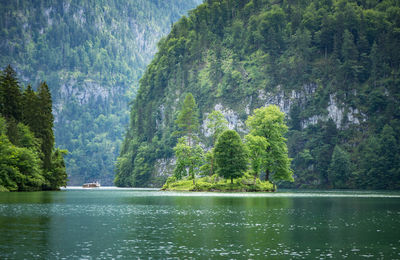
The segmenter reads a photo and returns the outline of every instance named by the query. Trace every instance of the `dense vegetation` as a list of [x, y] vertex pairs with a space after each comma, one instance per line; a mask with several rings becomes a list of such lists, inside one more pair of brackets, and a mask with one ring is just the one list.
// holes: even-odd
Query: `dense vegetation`
[[114, 165], [129, 117], [128, 104], [135, 94], [139, 78], [156, 50], [155, 43], [170, 30], [172, 24], [190, 9], [195, 7], [201, 1], [197, 0], [176, 0], [170, 1], [148, 0], [123, 1], [63, 0], [35, 1], [0, 1], [0, 67], [12, 64], [24, 84], [32, 83], [35, 88], [43, 79], [49, 84], [53, 97], [55, 120], [55, 137], [58, 144], [70, 151], [66, 161], [71, 184], [79, 185], [84, 182], [97, 180], [104, 184], [112, 184]]
[[[224, 191], [228, 190], [249, 191], [271, 191], [276, 188], [271, 181], [293, 181], [288, 152], [283, 134], [288, 130], [284, 122], [284, 115], [277, 106], [271, 105], [267, 107], [256, 109], [253, 115], [249, 117], [246, 123], [250, 131], [244, 138], [245, 143], [236, 131], [227, 129], [227, 122], [221, 112], [214, 111], [208, 115], [207, 131], [211, 132], [214, 147], [205, 152], [200, 142], [199, 135], [199, 118], [197, 105], [191, 93], [186, 96], [175, 122], [179, 130], [173, 134], [183, 135], [174, 148], [176, 161], [173, 176], [169, 177], [163, 187], [164, 190]], [[261, 172], [265, 172], [265, 180], [261, 181], [259, 177]], [[120, 181], [117, 176], [116, 182]], [[230, 180], [229, 185], [226, 180]], [[251, 167], [248, 166], [251, 161]]]
[[[171, 173], [173, 149], [177, 141], [174, 122], [185, 93], [191, 92], [197, 101], [201, 118], [201, 126], [206, 125], [208, 113], [214, 110], [221, 110], [231, 126], [243, 135], [243, 123], [252, 110], [267, 104], [275, 104], [288, 114], [289, 130], [287, 134], [289, 151], [295, 182], [287, 187], [396, 189], [400, 188], [400, 90], [399, 85], [400, 47], [400, 2], [391, 0], [309, 0], [297, 1], [247, 0], [243, 1], [225, 0], [207, 0], [173, 26], [171, 33], [159, 43], [158, 52], [141, 79], [138, 93], [132, 108], [129, 127], [118, 161], [116, 184], [120, 186], [134, 186], [159, 185], [167, 177], [159, 172]], [[203, 126], [199, 137], [206, 146], [211, 146], [212, 139]]]
[[0, 79], [0, 191], [22, 191], [45, 190], [56, 190], [61, 186], [65, 186], [67, 181], [67, 176], [63, 157], [67, 152], [64, 150], [55, 149], [54, 144], [52, 102], [50, 92], [46, 83], [42, 82], [35, 93], [29, 85], [23, 92], [17, 80], [15, 71], [9, 65], [1, 72]]

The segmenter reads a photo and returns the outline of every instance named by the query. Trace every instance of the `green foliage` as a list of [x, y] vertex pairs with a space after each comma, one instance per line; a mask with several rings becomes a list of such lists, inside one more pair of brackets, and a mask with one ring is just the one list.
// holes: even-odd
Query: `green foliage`
[[8, 139], [6, 135], [2, 134], [0, 138], [0, 185], [11, 191], [27, 191], [40, 190], [45, 183], [45, 179], [42, 174], [41, 163], [40, 159], [35, 152], [27, 148], [18, 147], [12, 144]]
[[183, 137], [178, 140], [177, 144], [174, 148], [176, 159], [176, 166], [174, 172], [174, 176], [178, 179], [182, 179], [183, 176], [190, 176], [194, 182], [196, 172], [199, 172], [200, 167], [204, 161], [203, 149], [198, 145], [189, 146], [187, 141], [188, 137]]
[[177, 126], [181, 129], [180, 134], [187, 136], [188, 147], [192, 145], [192, 141], [194, 137], [198, 131], [199, 126], [198, 111], [197, 105], [192, 94], [188, 93], [185, 98], [181, 109], [175, 122]]
[[6, 118], [10, 120], [20, 121], [22, 118], [22, 114], [21, 110], [22, 108], [21, 104], [22, 100], [21, 90], [17, 80], [16, 72], [14, 70], [9, 64], [2, 72], [0, 76], [0, 97], [1, 95], [0, 102], [1, 100], [0, 107], [0, 113]]
[[214, 175], [217, 171], [217, 167], [215, 162], [214, 149], [213, 147], [212, 149], [211, 149], [205, 153], [204, 158], [204, 163], [200, 168], [200, 174], [204, 176], [209, 176]]
[[[139, 80], [155, 52], [157, 40], [171, 30], [171, 25], [189, 10], [199, 4], [202, 0], [184, 0], [162, 1], [157, 0], [113, 1], [60, 1], [56, 0], [44, 1], [0, 1], [0, 67], [12, 64], [18, 73], [22, 83], [26, 84], [31, 82], [35, 88], [42, 81], [46, 81], [53, 95], [54, 115], [54, 131], [57, 144], [71, 152], [65, 157], [70, 179], [70, 184], [77, 185], [98, 179], [103, 185], [112, 185], [114, 163], [122, 142], [126, 126], [129, 120], [129, 102], [136, 94]], [[52, 153], [46, 153], [46, 165], [49, 166], [48, 160]]]
[[[2, 190], [15, 191], [29, 191], [46, 189], [57, 190], [61, 186], [66, 186], [67, 176], [63, 156], [67, 152], [64, 150], [54, 150], [52, 103], [50, 93], [46, 84], [44, 83], [40, 86], [37, 94], [29, 87], [22, 93], [16, 79], [10, 80], [10, 78], [5, 77], [0, 79], [0, 84], [3, 90], [12, 89], [13, 84], [17, 84], [15, 88], [15, 93], [10, 95], [4, 91], [0, 92], [1, 100], [10, 99], [8, 102], [4, 103], [4, 110], [1, 111], [0, 122], [0, 186]], [[4, 74], [8, 73], [13, 69], [10, 67], [6, 67]], [[19, 113], [19, 117], [17, 117], [13, 107], [19, 105], [16, 109]]]
[[51, 166], [51, 158], [54, 145], [53, 122], [54, 120], [52, 112], [52, 101], [50, 92], [48, 87], [46, 83], [42, 82], [39, 86], [38, 91], [37, 97], [38, 97], [37, 107], [34, 108], [37, 112], [35, 119], [37, 123], [36, 123], [31, 127], [36, 136], [42, 140], [41, 146], [44, 156], [43, 161], [45, 170], [49, 170]]
[[249, 152], [249, 156], [251, 164], [251, 168], [252, 176], [253, 174], [255, 181], [259, 175], [261, 171], [265, 170], [267, 162], [267, 150], [269, 146], [269, 144], [266, 138], [262, 136], [255, 136], [251, 134], [249, 134], [245, 136], [245, 143], [247, 147]]
[[241, 177], [247, 169], [248, 157], [247, 151], [239, 135], [236, 131], [232, 130], [225, 130], [219, 137], [215, 146], [215, 162], [218, 168], [217, 173], [221, 176], [227, 179], [231, 179], [231, 183], [233, 183], [233, 179], [236, 178]]
[[[254, 115], [248, 117], [246, 124], [249, 127], [250, 135], [261, 137], [265, 139], [257, 139], [258, 145], [268, 145], [263, 154], [254, 150], [258, 150], [261, 148], [255, 148], [253, 144], [253, 152], [256, 156], [255, 159], [262, 157], [262, 162], [264, 165], [264, 169], [266, 172], [266, 180], [269, 180], [269, 174], [274, 181], [293, 181], [292, 172], [290, 165], [291, 160], [288, 156], [288, 151], [284, 135], [287, 131], [287, 127], [284, 121], [285, 114], [280, 111], [279, 107], [272, 105], [254, 110]], [[253, 141], [255, 141], [253, 137]]]
[[214, 109], [207, 117], [207, 128], [211, 133], [213, 141], [212, 143], [214, 146], [218, 138], [222, 133], [223, 132], [228, 129], [228, 122], [220, 111], [215, 111]]
[[328, 178], [333, 188], [346, 188], [346, 184], [350, 178], [351, 172], [351, 166], [350, 157], [348, 153], [342, 149], [337, 145], [336, 145], [333, 151], [332, 158], [328, 170]]
[[244, 175], [243, 177], [235, 179], [233, 183], [229, 182], [225, 179], [219, 178], [217, 174], [212, 176], [210, 176], [197, 179], [196, 183], [194, 185], [191, 179], [187, 179], [177, 180], [173, 177], [168, 178], [167, 181], [162, 188], [162, 190], [181, 191], [211, 191], [228, 192], [233, 191], [250, 192], [270, 192], [275, 190], [274, 185], [269, 182], [261, 181], [258, 179], [254, 180], [252, 176], [248, 175]]
[[[205, 2], [173, 26], [171, 33], [160, 42], [158, 52], [143, 75], [137, 97], [131, 112], [131, 121], [121, 154], [135, 159], [132, 146], [148, 142], [157, 136], [160, 143], [158, 153], [151, 158], [153, 162], [160, 158], [171, 158], [176, 141], [170, 134], [176, 130], [174, 122], [178, 108], [175, 101], [183, 99], [183, 93], [192, 93], [196, 98], [202, 123], [206, 120], [205, 115], [218, 106], [237, 122], [237, 130], [241, 130], [243, 122], [253, 110], [271, 103], [279, 104], [281, 108], [288, 109], [289, 132], [283, 126], [281, 140], [287, 137], [288, 148], [270, 143], [269, 149], [276, 154], [282, 154], [281, 160], [269, 161], [272, 180], [292, 180], [290, 168], [294, 169], [294, 183], [281, 183], [287, 187], [318, 188], [333, 188], [331, 166], [336, 145], [349, 155], [351, 164], [349, 177], [339, 184], [342, 188], [398, 189], [398, 167], [400, 131], [399, 123], [400, 109], [399, 74], [400, 54], [397, 50], [400, 43], [398, 32], [400, 28], [398, 16], [400, 8], [399, 2], [390, 0], [376, 1], [318, 1], [314, 0], [292, 1], [247, 0], [243, 1], [225, 0], [211, 0]], [[205, 144], [210, 143], [204, 133], [199, 133], [200, 140]], [[391, 155], [383, 149], [384, 144], [392, 144]], [[251, 135], [264, 136], [271, 133], [267, 132]], [[283, 155], [288, 152], [293, 161]], [[284, 119], [284, 114], [276, 120]]]

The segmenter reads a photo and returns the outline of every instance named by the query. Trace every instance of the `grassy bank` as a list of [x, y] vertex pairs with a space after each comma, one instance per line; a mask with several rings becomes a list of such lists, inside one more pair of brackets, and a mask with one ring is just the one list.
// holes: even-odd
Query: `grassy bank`
[[259, 179], [254, 180], [254, 176], [246, 175], [241, 178], [234, 179], [232, 184], [230, 180], [228, 180], [215, 175], [195, 179], [195, 184], [193, 184], [193, 179], [189, 178], [178, 180], [174, 177], [170, 177], [166, 182], [162, 188], [162, 190], [173, 191], [204, 191], [227, 192], [271, 192], [275, 190], [273, 184], [267, 181], [262, 181]]

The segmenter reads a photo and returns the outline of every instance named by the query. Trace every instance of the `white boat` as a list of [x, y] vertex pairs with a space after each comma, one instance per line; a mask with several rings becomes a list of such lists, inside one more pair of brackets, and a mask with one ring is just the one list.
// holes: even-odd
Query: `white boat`
[[83, 184], [83, 186], [81, 187], [86, 188], [98, 188], [100, 187], [100, 183], [97, 181], [92, 183], [87, 183]]

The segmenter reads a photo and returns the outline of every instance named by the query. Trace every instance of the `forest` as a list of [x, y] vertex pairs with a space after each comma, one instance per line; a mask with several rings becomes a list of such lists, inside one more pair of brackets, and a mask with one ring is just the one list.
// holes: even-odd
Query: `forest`
[[57, 190], [61, 187], [67, 185], [67, 175], [64, 160], [67, 151], [55, 148], [53, 128], [52, 100], [49, 88], [44, 81], [40, 84], [36, 93], [29, 84], [25, 89], [22, 89], [16, 76], [16, 73], [11, 66], [7, 66], [0, 74], [0, 191], [26, 191], [49, 190]]
[[177, 129], [175, 122], [186, 93], [192, 93], [198, 105], [201, 143], [207, 147], [212, 147], [212, 138], [206, 130], [207, 115], [218, 109], [228, 121], [229, 127], [235, 129], [241, 136], [245, 135], [244, 123], [254, 110], [269, 104], [276, 104], [287, 114], [286, 118], [289, 128], [286, 134], [294, 182], [281, 182], [280, 187], [303, 188], [315, 188], [400, 189], [400, 90], [399, 86], [400, 60], [400, 2], [391, 0], [307, 0], [297, 1], [247, 0], [243, 1], [223, 0], [207, 0], [176, 23], [167, 37], [159, 41], [157, 53], [141, 78], [138, 93], [133, 102], [128, 130], [117, 163], [116, 186], [161, 186], [174, 171], [174, 149], [179, 139], [174, 133]]
[[26, 85], [30, 83], [34, 89], [42, 81], [46, 81], [53, 96], [54, 130], [55, 138], [59, 146], [70, 151], [66, 158], [70, 185], [80, 185], [85, 182], [99, 181], [104, 185], [111, 185], [114, 177], [114, 167], [129, 119], [129, 103], [136, 93], [139, 79], [156, 51], [156, 42], [171, 29], [171, 25], [190, 9], [199, 4], [201, 0], [176, 0], [170, 1], [148, 0], [123, 1], [63, 0], [29, 1], [0, 1], [0, 66], [3, 68], [9, 64], [15, 69], [21, 82]]

